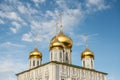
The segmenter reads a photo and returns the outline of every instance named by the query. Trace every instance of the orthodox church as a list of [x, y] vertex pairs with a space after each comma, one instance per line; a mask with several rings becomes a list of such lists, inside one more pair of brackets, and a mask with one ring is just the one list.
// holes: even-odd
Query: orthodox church
[[107, 80], [107, 73], [95, 70], [94, 67], [94, 53], [89, 49], [87, 45], [87, 40], [86, 43], [86, 47], [85, 49], [80, 55], [82, 63], [82, 66], [80, 66], [72, 64], [72, 50], [73, 42], [71, 38], [69, 36], [65, 35], [62, 29], [62, 23], [60, 26], [60, 30], [59, 34], [58, 31], [56, 34], [51, 40], [49, 45], [50, 61], [46, 63], [42, 64], [42, 56], [43, 56], [41, 52], [36, 47], [34, 50], [30, 52], [29, 57], [29, 69], [25, 71], [21, 72], [17, 74], [17, 80]]

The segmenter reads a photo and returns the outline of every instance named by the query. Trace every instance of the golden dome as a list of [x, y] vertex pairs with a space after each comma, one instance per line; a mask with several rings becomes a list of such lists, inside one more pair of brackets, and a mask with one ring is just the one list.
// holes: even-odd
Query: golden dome
[[71, 38], [65, 35], [64, 34], [61, 30], [60, 33], [58, 35], [58, 40], [65, 45], [64, 46], [64, 47], [69, 48], [71, 48], [73, 43]]
[[[61, 30], [60, 33], [59, 33], [57, 38], [60, 43], [62, 43], [63, 47], [68, 48], [72, 48], [72, 45], [73, 43], [71, 38], [65, 35], [64, 34]], [[50, 43], [54, 43], [56, 37], [53, 37], [50, 42]]]
[[36, 47], [29, 55], [30, 60], [32, 58], [42, 58], [42, 54]]
[[94, 60], [94, 55], [92, 51], [91, 51], [87, 48], [82, 52], [81, 57], [81, 59], [86, 58], [93, 58]]
[[53, 37], [55, 38], [50, 42], [50, 50], [55, 49], [63, 49], [63, 44], [62, 43], [58, 41], [58, 36]]

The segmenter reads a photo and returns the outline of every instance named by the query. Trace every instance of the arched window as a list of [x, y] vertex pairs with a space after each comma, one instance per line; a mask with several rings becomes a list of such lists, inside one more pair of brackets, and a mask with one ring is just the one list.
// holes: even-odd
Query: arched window
[[51, 61], [52, 59], [52, 55], [53, 53], [51, 51]]
[[66, 62], [68, 62], [68, 53], [66, 53]]
[[93, 61], [91, 59], [91, 66], [93, 69]]
[[60, 52], [60, 60], [62, 57], [62, 52]]
[[37, 61], [37, 65], [39, 65], [39, 61]]
[[85, 61], [83, 59], [83, 67], [85, 67]]
[[35, 60], [33, 60], [33, 66], [35, 66]]
[[31, 59], [30, 61], [30, 67], [31, 65]]
[[38, 79], [41, 80], [42, 80], [42, 78]]

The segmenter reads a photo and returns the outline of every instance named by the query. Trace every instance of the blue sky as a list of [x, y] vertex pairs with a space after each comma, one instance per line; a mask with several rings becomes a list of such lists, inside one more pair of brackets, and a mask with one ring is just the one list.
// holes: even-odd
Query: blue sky
[[73, 64], [81, 66], [81, 62], [80, 55], [82, 51], [83, 51], [85, 47], [85, 43], [84, 34], [87, 34], [89, 37], [89, 42], [88, 40], [90, 50], [94, 51], [95, 57], [95, 69], [99, 71], [107, 72], [108, 74], [108, 80], [119, 80], [120, 78], [118, 74], [120, 74], [120, 63], [119, 65], [120, 57], [119, 59], [120, 54], [119, 53], [120, 45], [119, 40], [120, 42], [120, 35], [119, 37], [120, 31], [120, 1], [118, 0], [1, 0], [0, 3], [0, 56], [0, 65], [1, 63], [0, 70], [0, 80], [15, 80], [17, 79], [15, 75], [15, 74], [24, 70], [28, 69], [29, 60], [28, 57], [29, 53], [34, 49], [35, 45], [35, 35], [39, 33], [39, 39], [37, 39], [38, 43], [39, 49], [43, 54], [43, 59], [42, 63], [45, 63], [49, 61], [49, 44], [50, 40], [56, 33], [56, 31], [55, 26], [58, 21], [59, 23], [59, 13], [63, 13], [63, 29], [64, 33], [71, 37], [73, 41], [72, 56], [72, 60]]

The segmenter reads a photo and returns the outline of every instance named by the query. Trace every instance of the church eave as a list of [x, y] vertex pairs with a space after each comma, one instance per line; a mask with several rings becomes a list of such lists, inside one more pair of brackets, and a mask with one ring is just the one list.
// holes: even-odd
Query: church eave
[[95, 70], [95, 69], [84, 68], [84, 67], [79, 66], [71, 64], [63, 63], [55, 61], [50, 61], [52, 62], [48, 62], [46, 63], [41, 65], [31, 69], [18, 73], [15, 75], [18, 76], [20, 74], [27, 72], [28, 72], [37, 68], [40, 67], [44, 66], [48, 64], [53, 63], [64, 65], [76, 68], [81, 69], [92, 71], [100, 73], [107, 75], [109, 74], [104, 72], [103, 72]]

